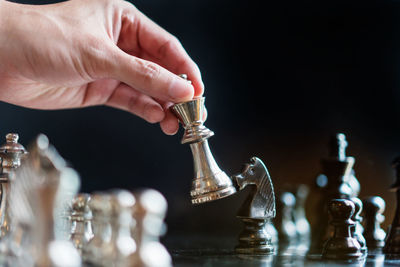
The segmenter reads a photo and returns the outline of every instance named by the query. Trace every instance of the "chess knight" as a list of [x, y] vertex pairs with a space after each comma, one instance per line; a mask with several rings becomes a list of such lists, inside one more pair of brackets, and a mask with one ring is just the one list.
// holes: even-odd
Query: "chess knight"
[[204, 104], [205, 98], [201, 97], [186, 102], [175, 104], [172, 108], [173, 111], [183, 125], [185, 132], [181, 142], [183, 144], [189, 144], [192, 151], [194, 162], [194, 170], [195, 176], [192, 186], [191, 195], [193, 204], [198, 204], [223, 198], [232, 195], [250, 185], [252, 189], [247, 198], [242, 205], [238, 212], [237, 217], [241, 219], [244, 224], [244, 229], [239, 236], [239, 243], [235, 250], [240, 254], [271, 254], [274, 250], [271, 240], [271, 236], [266, 230], [267, 226], [271, 219], [275, 217], [275, 198], [273, 186], [270, 176], [266, 167], [261, 160], [255, 157], [251, 158], [250, 163], [246, 164], [241, 173], [230, 177], [220, 169], [211, 153], [207, 139], [215, 134], [203, 125], [205, 112]]

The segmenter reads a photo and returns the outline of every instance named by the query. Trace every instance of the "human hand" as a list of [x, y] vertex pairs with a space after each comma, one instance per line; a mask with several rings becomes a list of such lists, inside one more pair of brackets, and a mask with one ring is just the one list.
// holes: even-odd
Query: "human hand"
[[[23, 5], [0, 0], [0, 100], [22, 106], [39, 109], [59, 109], [83, 107], [97, 105], [106, 105], [128, 111], [152, 123], [160, 122], [161, 129], [167, 134], [174, 134], [179, 129], [178, 121], [168, 108], [174, 103], [190, 100], [195, 96], [202, 95], [204, 88], [199, 70], [176, 38], [157, 25], [139, 11], [130, 3], [120, 0], [73, 0], [56, 4], [36, 6]], [[175, 74], [186, 73], [192, 85]]]

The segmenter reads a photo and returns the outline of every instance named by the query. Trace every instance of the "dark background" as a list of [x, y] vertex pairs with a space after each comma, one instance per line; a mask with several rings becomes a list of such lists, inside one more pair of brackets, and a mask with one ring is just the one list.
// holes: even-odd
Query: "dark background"
[[[392, 221], [396, 198], [387, 189], [394, 180], [394, 174], [390, 162], [398, 155], [400, 128], [398, 123], [400, 95], [400, 10], [398, 1], [299, 1], [177, 0], [138, 0], [133, 3], [144, 13], [178, 38], [201, 69], [206, 89], [205, 94], [209, 115], [206, 125], [217, 134], [210, 140], [211, 149], [221, 168], [230, 174], [240, 171], [241, 165], [254, 155], [264, 160], [277, 188], [286, 183], [302, 183], [311, 184], [320, 170], [320, 159], [328, 155], [328, 137], [337, 132], [346, 133], [349, 142], [348, 153], [356, 158], [355, 170], [361, 185], [361, 197], [380, 194], [387, 202], [385, 227]], [[167, 222], [171, 233], [200, 232], [236, 233], [240, 225], [234, 216], [244, 194], [200, 206], [191, 206], [189, 194], [193, 174], [192, 159], [189, 146], [180, 144], [182, 131], [172, 137], [163, 134], [158, 125], [151, 125], [125, 112], [105, 107], [95, 107], [78, 110], [48, 111], [32, 110], [1, 103], [0, 112], [2, 116], [0, 133], [19, 132], [21, 141], [25, 146], [40, 132], [45, 133], [59, 151], [82, 176], [82, 191], [89, 192], [119, 187], [129, 189], [144, 187], [155, 188], [165, 195], [169, 203]], [[47, 3], [52, 1], [23, 1], [27, 3]]]

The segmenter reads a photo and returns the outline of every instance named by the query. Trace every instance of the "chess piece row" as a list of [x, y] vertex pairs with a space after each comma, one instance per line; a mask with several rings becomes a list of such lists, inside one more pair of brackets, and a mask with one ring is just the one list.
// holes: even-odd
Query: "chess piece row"
[[363, 257], [369, 252], [374, 253], [382, 251], [387, 252], [385, 245], [385, 232], [380, 228], [380, 224], [384, 219], [383, 213], [385, 208], [385, 203], [383, 199], [377, 196], [369, 197], [361, 201], [358, 197], [360, 190], [360, 184], [357, 179], [354, 172], [353, 167], [355, 161], [353, 157], [346, 156], [346, 152], [347, 142], [344, 134], [337, 134], [331, 141], [329, 157], [322, 160], [323, 174], [319, 175], [316, 180], [319, 196], [315, 202], [320, 204], [316, 208], [315, 212], [317, 219], [312, 232], [312, 240], [309, 252], [311, 256], [322, 254], [325, 259], [355, 259]]
[[334, 230], [329, 221], [328, 203], [333, 199], [348, 199], [358, 196], [360, 189], [359, 183], [354, 173], [353, 166], [355, 162], [354, 158], [346, 155], [346, 148], [348, 144], [344, 134], [340, 133], [331, 138], [329, 149], [329, 156], [321, 160], [322, 169], [322, 173], [317, 177], [314, 203], [317, 203], [314, 211], [316, 219], [312, 227], [312, 237], [309, 254], [321, 254], [324, 244], [328, 238], [332, 236]]
[[171, 266], [171, 259], [167, 251], [159, 241], [159, 236], [165, 232], [164, 219], [167, 207], [166, 199], [158, 192], [149, 188], [132, 193], [121, 189], [89, 194], [78, 194], [80, 179], [76, 171], [69, 167], [44, 135], [39, 135], [30, 145], [27, 150], [18, 142], [18, 134], [8, 134], [4, 145], [0, 147], [1, 170], [0, 175], [1, 196], [0, 201], [0, 225], [1, 229], [0, 250], [0, 266], [78, 267], [89, 264], [93, 266]]
[[[376, 252], [376, 249], [382, 249], [384, 245], [385, 232], [380, 228], [379, 223], [382, 222], [382, 213], [385, 205], [383, 199], [379, 197], [370, 197], [361, 202], [358, 198], [344, 199], [333, 199], [329, 202], [328, 209], [331, 219], [331, 224], [334, 229], [332, 236], [328, 239], [324, 245], [322, 253], [323, 258], [331, 260], [357, 260], [365, 257], [369, 249]], [[368, 220], [366, 220], [364, 229], [360, 224], [361, 220], [360, 214], [364, 203], [366, 210], [365, 215]], [[362, 234], [364, 233], [366, 238]]]
[[68, 217], [70, 224], [70, 239], [80, 253], [84, 262], [96, 266], [113, 266], [117, 267], [142, 266], [158, 266], [167, 267], [172, 265], [171, 258], [164, 246], [160, 243], [159, 238], [165, 231], [164, 219], [167, 207], [167, 203], [164, 197], [157, 191], [149, 189], [137, 191], [133, 193], [122, 189], [106, 192], [97, 192], [93, 194], [79, 194], [73, 199]]
[[[384, 219], [383, 213], [385, 208], [385, 203], [383, 199], [375, 196], [366, 198], [362, 201], [358, 198], [354, 197], [349, 199], [339, 199], [331, 200], [328, 209], [331, 220], [330, 225], [333, 229], [332, 234], [325, 242], [321, 249], [321, 253], [325, 258], [332, 259], [350, 259], [365, 256], [369, 248], [371, 253], [378, 252], [384, 247], [386, 234], [380, 226]], [[292, 250], [295, 249], [297, 254], [301, 254], [304, 250], [308, 250], [308, 244], [309, 233], [300, 230], [308, 229], [303, 225], [307, 225], [307, 219], [304, 215], [304, 206], [296, 204], [297, 197], [292, 192], [280, 192], [277, 203], [278, 210], [275, 224], [277, 231], [271, 223], [270, 230], [272, 233], [277, 232], [276, 239], [279, 239], [279, 246], [287, 247], [291, 246]], [[329, 250], [326, 246], [328, 240], [334, 238], [341, 233], [346, 233], [346, 240], [350, 240], [350, 244], [357, 249], [358, 253], [339, 251], [334, 250], [335, 241], [330, 242]], [[334, 230], [336, 226], [348, 227], [344, 230], [338, 231]], [[341, 207], [347, 207], [347, 211], [338, 210], [337, 205]], [[362, 212], [365, 217], [360, 217]], [[344, 211], [347, 215], [341, 215]], [[342, 248], [344, 244], [339, 244]]]
[[[174, 105], [172, 109], [186, 130], [181, 142], [190, 144], [193, 156], [195, 175], [191, 192], [192, 202], [196, 204], [216, 200], [234, 194], [248, 184], [256, 185], [239, 211], [238, 216], [244, 222], [244, 229], [239, 237], [239, 244], [236, 248], [236, 252], [240, 254], [266, 254], [273, 253], [274, 249], [273, 243], [277, 244], [278, 238], [281, 243], [296, 240], [302, 242], [309, 239], [310, 231], [310, 226], [305, 215], [304, 205], [308, 190], [306, 186], [298, 187], [296, 191], [280, 193], [278, 200], [278, 215], [275, 221], [279, 231], [277, 232], [271, 221], [275, 214], [275, 199], [272, 184], [268, 174], [265, 167], [261, 168], [265, 174], [256, 173], [254, 165], [248, 168], [248, 172], [234, 176], [230, 178], [219, 168], [210, 151], [208, 140], [214, 133], [204, 126], [204, 97]], [[360, 185], [352, 168], [354, 164], [354, 157], [346, 157], [347, 142], [343, 134], [337, 134], [331, 143], [330, 157], [322, 161], [323, 169], [323, 175], [319, 176], [317, 181], [322, 195], [321, 204], [317, 211], [322, 213], [313, 234], [313, 240], [311, 246], [321, 252], [325, 241], [332, 235], [333, 229], [329, 223], [327, 205], [328, 201], [335, 198], [343, 198], [347, 199], [358, 196]], [[366, 251], [366, 242], [362, 236], [362, 228], [360, 221], [361, 206], [357, 204], [358, 209], [353, 219], [357, 221], [356, 227], [352, 227], [352, 234], [360, 240], [356, 241], [363, 246], [363, 251]], [[259, 194], [260, 200], [255, 201]], [[267, 209], [271, 214], [265, 213]], [[354, 199], [355, 203], [361, 202]], [[185, 75], [181, 77], [187, 79]]]
[[[1, 254], [2, 264], [8, 266], [81, 266], [81, 259], [77, 251], [71, 243], [58, 237], [56, 231], [60, 221], [57, 215], [78, 191], [80, 184], [79, 176], [73, 169], [69, 167], [44, 135], [39, 135], [30, 145], [27, 153], [14, 154], [14, 160], [16, 156], [25, 155], [19, 158], [20, 162], [10, 173], [7, 186], [7, 194], [2, 200], [1, 205], [5, 204], [3, 212], [8, 219], [8, 226], [3, 233], [1, 241]], [[16, 137], [13, 142], [9, 142], [8, 148], [23, 147], [16, 143]]]
[[306, 217], [305, 206], [309, 191], [309, 187], [304, 184], [300, 184], [296, 185], [288, 185], [284, 186], [285, 190], [280, 191], [277, 197], [277, 215], [274, 221], [277, 231], [272, 230], [278, 236], [274, 236], [275, 244], [279, 240], [280, 243], [297, 243], [308, 244], [310, 236], [310, 225]]
[[[193, 154], [195, 176], [191, 193], [193, 203], [197, 204], [215, 200], [234, 194], [248, 184], [256, 185], [239, 211], [238, 216], [244, 222], [244, 229], [239, 237], [239, 244], [236, 248], [236, 252], [240, 254], [268, 254], [273, 252], [272, 242], [277, 243], [278, 238], [282, 242], [309, 238], [310, 227], [305, 217], [304, 200], [299, 192], [282, 192], [278, 199], [278, 211], [279, 215], [275, 221], [279, 231], [277, 232], [270, 221], [275, 215], [274, 192], [270, 178], [263, 180], [268, 182], [266, 187], [262, 182], [263, 177], [269, 176], [264, 165], [266, 176], [254, 173], [254, 166], [250, 168], [248, 173], [229, 177], [219, 168], [212, 155], [207, 141], [214, 133], [203, 125], [204, 119], [204, 98], [200, 98], [174, 105], [172, 109], [186, 130], [181, 143], [189, 143]], [[316, 212], [318, 219], [312, 231], [312, 239], [309, 252], [321, 255], [326, 242], [334, 237], [335, 229], [338, 223], [334, 218], [329, 223], [329, 214], [342, 217], [351, 216], [341, 223], [348, 226], [349, 234], [360, 251], [354, 255], [366, 255], [368, 245], [371, 248], [382, 248], [384, 232], [379, 226], [383, 218], [384, 201], [378, 197], [373, 197], [366, 200], [367, 216], [365, 223], [365, 239], [363, 235], [364, 230], [361, 224], [362, 201], [357, 198], [360, 191], [360, 184], [357, 179], [353, 167], [355, 159], [346, 155], [347, 140], [344, 134], [337, 134], [331, 141], [329, 157], [322, 160], [323, 173], [317, 177], [317, 184], [320, 195]], [[328, 210], [328, 204], [333, 199], [343, 199], [352, 202], [354, 210], [347, 208], [350, 212], [335, 213], [333, 208]], [[338, 258], [354, 258], [352, 254], [337, 251]], [[400, 226], [393, 228], [392, 232], [400, 232]], [[263, 196], [259, 201], [254, 201], [257, 195]], [[271, 211], [270, 215], [265, 214], [265, 209]], [[336, 202], [329, 207], [336, 207]], [[263, 208], [258, 204], [263, 203]], [[324, 255], [330, 255], [325, 251]], [[334, 258], [330, 256], [323, 256], [329, 258]], [[253, 206], [253, 203], [260, 203]]]

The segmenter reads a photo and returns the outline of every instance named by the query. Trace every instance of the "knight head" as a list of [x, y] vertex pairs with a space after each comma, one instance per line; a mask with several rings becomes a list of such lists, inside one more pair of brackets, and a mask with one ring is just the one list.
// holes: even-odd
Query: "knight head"
[[250, 163], [247, 163], [243, 166], [242, 171], [237, 180], [237, 184], [241, 190], [242, 189], [247, 185], [250, 184], [257, 184], [261, 181], [260, 177], [263, 177], [267, 175], [267, 169], [263, 162], [258, 158], [257, 157], [253, 157], [250, 159]]
[[273, 186], [270, 176], [266, 167], [262, 161], [256, 157], [250, 158], [250, 163], [245, 164], [242, 172], [238, 175], [233, 176], [237, 186], [240, 190], [244, 188], [248, 185], [250, 185], [254, 188], [252, 190], [238, 212], [238, 217], [249, 218], [255, 218], [262, 219], [275, 217], [275, 198]]

